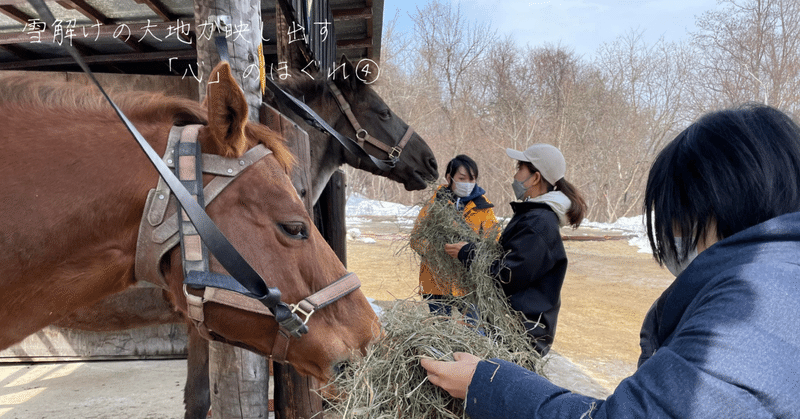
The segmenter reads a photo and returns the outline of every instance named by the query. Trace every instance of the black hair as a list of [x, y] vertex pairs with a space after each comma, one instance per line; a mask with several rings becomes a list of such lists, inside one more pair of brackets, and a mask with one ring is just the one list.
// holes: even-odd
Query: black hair
[[445, 172], [445, 176], [450, 175], [451, 179], [455, 176], [459, 169], [459, 168], [464, 167], [467, 172], [471, 177], [472, 181], [478, 177], [478, 170], [477, 163], [471, 158], [465, 155], [461, 154], [455, 157], [447, 164]]
[[[566, 214], [570, 225], [574, 228], [578, 228], [585, 217], [587, 206], [584, 199], [576, 187], [564, 178], [557, 181], [554, 186], [542, 177], [542, 181], [547, 185], [547, 191], [560, 190], [571, 202], [570, 207]], [[518, 161], [516, 168], [527, 167], [531, 174], [540, 172], [532, 163], [523, 161]]]
[[[669, 257], [685, 258], [710, 229], [716, 228], [716, 239], [721, 240], [750, 227], [780, 215], [800, 210], [800, 128], [789, 116], [770, 106], [749, 104], [739, 108], [713, 112], [705, 115], [682, 132], [659, 153], [650, 170], [645, 193], [644, 208], [648, 238], [656, 261], [661, 265]], [[683, 245], [679, 256], [673, 231], [685, 239], [691, 237], [691, 245]]]

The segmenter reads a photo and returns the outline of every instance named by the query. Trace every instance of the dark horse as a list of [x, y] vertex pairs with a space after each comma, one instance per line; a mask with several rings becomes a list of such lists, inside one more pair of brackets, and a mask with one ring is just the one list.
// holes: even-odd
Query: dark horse
[[[307, 75], [298, 71], [289, 73], [293, 76], [279, 82], [282, 89], [301, 99], [336, 130], [353, 139], [358, 139], [358, 134], [336, 99], [331, 84], [340, 91], [343, 99], [350, 108], [360, 127], [372, 137], [389, 146], [398, 145], [410, 126], [393, 112], [371, 86], [375, 79], [356, 77], [356, 68], [343, 56], [337, 69], [332, 75], [318, 74]], [[406, 190], [421, 190], [438, 178], [437, 163], [432, 150], [417, 133], [413, 133], [401, 151], [396, 165], [389, 171], [382, 170], [367, 159], [360, 159], [347, 151], [338, 141], [304, 123], [296, 117], [297, 122], [309, 133], [311, 150], [312, 203], [316, 201], [333, 173], [344, 164], [390, 179], [404, 185]], [[389, 153], [367, 141], [363, 144], [366, 151], [377, 158], [386, 159]], [[305, 68], [304, 62], [292, 62], [292, 68]], [[301, 54], [292, 54], [297, 58]], [[293, 113], [283, 112], [289, 116]], [[371, 73], [371, 77], [378, 73]]]
[[[333, 83], [348, 103], [361, 126], [374, 137], [390, 146], [397, 144], [410, 127], [393, 112], [367, 82], [355, 76], [355, 68], [344, 58], [334, 76], [315, 74], [310, 77], [298, 71], [293, 71], [288, 79], [279, 82], [282, 88], [296, 97], [301, 98], [329, 124], [345, 135], [356, 139], [356, 131], [335, 99], [329, 82]], [[388, 171], [381, 170], [369, 160], [358, 158], [350, 154], [333, 138], [305, 124], [297, 118], [296, 122], [308, 132], [310, 143], [310, 164], [312, 201], [316, 201], [333, 173], [342, 165], [346, 164], [400, 182], [409, 190], [421, 190], [438, 177], [436, 161], [433, 152], [416, 132], [405, 145], [394, 168]], [[95, 331], [111, 331], [157, 324], [174, 323], [184, 321], [162, 297], [159, 288], [131, 288], [124, 293], [112, 296], [90, 307], [80, 309], [58, 321], [58, 326]], [[191, 324], [189, 330], [187, 380], [185, 390], [186, 418], [205, 418], [210, 405], [208, 369], [208, 345]], [[365, 149], [379, 159], [387, 159], [387, 154], [382, 150], [366, 142]], [[305, 68], [305, 63], [293, 62], [291, 68]]]
[[[0, 195], [0, 296], [0, 349], [5, 348], [82, 307], [89, 306], [136, 283], [134, 263], [138, 231], [149, 189], [156, 186], [159, 177], [129, 134], [92, 87], [77, 88], [63, 83], [34, 83], [28, 78], [0, 80]], [[198, 103], [151, 94], [131, 93], [117, 96], [120, 106], [155, 150], [163, 154], [172, 125], [202, 124], [197, 138], [204, 152], [234, 159], [260, 143], [272, 151], [241, 172], [206, 208], [209, 216], [270, 286], [280, 287], [285, 302], [294, 303], [343, 276], [347, 271], [313, 225], [287, 174], [293, 159], [278, 136], [261, 125], [246, 122], [247, 107], [243, 94], [232, 78], [226, 62], [216, 67], [209, 78], [221, 81], [208, 87], [207, 109]], [[377, 318], [362, 293], [357, 290], [318, 312], [308, 322], [310, 333], [290, 343], [287, 360], [301, 372], [326, 380], [331, 376], [333, 366], [349, 357], [354, 350], [362, 350], [377, 332]], [[274, 318], [212, 302], [205, 307], [205, 325], [224, 340], [268, 356], [278, 328]], [[184, 313], [187, 308], [179, 247], [173, 248], [159, 263], [171, 304]], [[225, 272], [213, 257], [210, 266], [212, 271]], [[300, 227], [305, 234], [290, 234]]]

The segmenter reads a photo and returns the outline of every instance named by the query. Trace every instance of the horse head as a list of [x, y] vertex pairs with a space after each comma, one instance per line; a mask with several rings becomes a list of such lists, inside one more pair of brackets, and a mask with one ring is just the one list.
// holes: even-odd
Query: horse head
[[[330, 75], [321, 70], [311, 74], [307, 72], [293, 71], [291, 76], [280, 82], [280, 86], [296, 97], [301, 98], [330, 125], [343, 135], [355, 140], [361, 140], [366, 134], [380, 143], [363, 141], [363, 149], [378, 160], [388, 160], [396, 155], [397, 159], [393, 167], [387, 170], [381, 169], [370, 160], [360, 158], [350, 153], [332, 137], [310, 128], [306, 129], [309, 134], [311, 146], [312, 203], [316, 201], [333, 172], [344, 164], [388, 178], [404, 185], [406, 190], [420, 190], [438, 178], [437, 163], [433, 152], [420, 135], [411, 130], [408, 124], [395, 114], [371, 86], [377, 76], [377, 72], [368, 72], [355, 68], [347, 58], [343, 56], [338, 67]], [[307, 68], [300, 53], [290, 54], [292, 69]], [[343, 103], [335, 98], [340, 93]], [[351, 115], [347, 115], [344, 108], [349, 108]], [[405, 134], [410, 134], [403, 145]]]
[[[206, 100], [208, 124], [200, 129], [197, 139], [204, 152], [238, 159], [250, 148], [262, 144], [272, 151], [240, 173], [206, 208], [208, 215], [242, 255], [264, 279], [268, 286], [279, 288], [284, 302], [296, 303], [346, 274], [346, 269], [315, 227], [288, 176], [293, 160], [279, 137], [264, 126], [247, 121], [248, 110], [244, 95], [231, 75], [228, 64], [223, 62], [210, 74]], [[291, 338], [286, 359], [299, 371], [325, 380], [330, 377], [336, 364], [347, 359], [353, 351], [363, 350], [378, 332], [379, 324], [376, 316], [360, 289], [308, 317], [309, 332], [300, 338]], [[211, 301], [204, 305], [204, 324], [214, 338], [270, 356], [279, 327], [272, 317]], [[161, 268], [178, 308], [187, 312], [187, 302], [184, 295], [181, 253], [176, 247], [163, 259]], [[211, 256], [209, 266], [211, 271], [226, 274], [225, 269]], [[201, 295], [203, 291], [187, 289], [188, 294]], [[204, 175], [207, 184], [212, 176]]]

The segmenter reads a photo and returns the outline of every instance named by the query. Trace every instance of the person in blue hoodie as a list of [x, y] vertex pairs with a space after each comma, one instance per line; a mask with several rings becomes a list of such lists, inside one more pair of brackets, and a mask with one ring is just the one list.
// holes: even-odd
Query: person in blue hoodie
[[[494, 206], [485, 196], [486, 191], [477, 184], [479, 173], [477, 163], [469, 156], [461, 154], [453, 158], [446, 166], [445, 175], [446, 184], [438, 187], [434, 195], [418, 215], [417, 222], [424, 219], [430, 206], [437, 201], [449, 202], [455, 211], [461, 215], [467, 226], [480, 234], [491, 233], [497, 221], [493, 210]], [[450, 316], [452, 311], [450, 304], [466, 293], [450, 282], [436, 276], [435, 271], [423, 260], [420, 265], [419, 292], [428, 303], [430, 311], [435, 314]], [[424, 252], [424, 244], [416, 241], [411, 241], [410, 246], [420, 254]], [[475, 316], [474, 311], [469, 311], [469, 316]]]
[[642, 355], [636, 373], [625, 379], [605, 401], [572, 393], [521, 367], [497, 359], [485, 360], [461, 352], [455, 355], [456, 362], [422, 361], [431, 382], [464, 401], [469, 418], [617, 418], [800, 418], [800, 202], [800, 128], [788, 115], [765, 105], [750, 105], [706, 114], [681, 133], [659, 153], [650, 170], [644, 201], [648, 237], [656, 262], [667, 266], [677, 277], [647, 313], [641, 332]]
[[[566, 163], [562, 153], [554, 146], [547, 144], [535, 144], [522, 151], [507, 149], [506, 154], [517, 162], [517, 170], [512, 181], [512, 188], [518, 201], [511, 204], [514, 215], [504, 229], [499, 240], [505, 255], [502, 259], [495, 261], [490, 268], [490, 272], [498, 281], [507, 297], [512, 308], [521, 312], [525, 317], [524, 324], [535, 350], [543, 356], [548, 352], [554, 340], [560, 303], [560, 294], [567, 268], [567, 258], [561, 235], [560, 227], [567, 225], [578, 227], [584, 216], [586, 205], [578, 190], [565, 179]], [[475, 243], [460, 242], [445, 245], [446, 252], [469, 267], [474, 255]]]

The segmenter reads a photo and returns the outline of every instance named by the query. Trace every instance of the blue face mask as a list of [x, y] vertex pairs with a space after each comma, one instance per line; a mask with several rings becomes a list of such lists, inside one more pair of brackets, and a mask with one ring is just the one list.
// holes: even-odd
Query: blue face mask
[[[678, 256], [673, 258], [674, 257], [669, 256], [665, 258], [664, 263], [667, 268], [674, 276], [678, 276], [690, 265], [693, 260], [697, 257], [698, 253], [696, 248], [692, 248], [685, 259], [679, 261], [678, 259], [683, 252], [683, 248], [685, 247], [684, 239], [681, 237], [675, 237], [676, 252]], [[688, 239], [685, 243], [689, 243]]]

